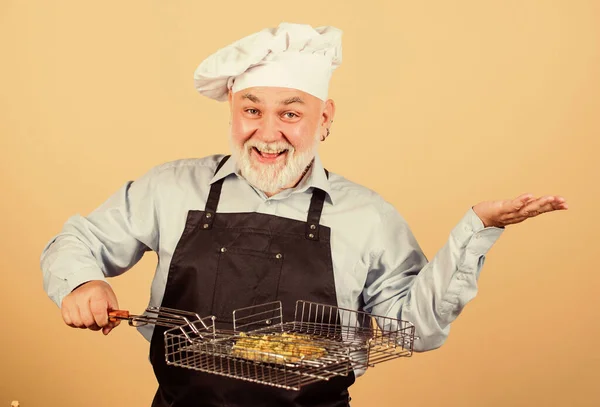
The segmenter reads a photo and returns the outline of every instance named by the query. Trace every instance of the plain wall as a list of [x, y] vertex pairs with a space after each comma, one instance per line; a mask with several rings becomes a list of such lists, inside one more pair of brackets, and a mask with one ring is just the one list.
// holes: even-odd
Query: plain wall
[[[325, 167], [382, 194], [407, 219], [427, 256], [432, 259], [466, 210], [479, 201], [512, 198], [525, 192], [566, 196], [570, 210], [548, 214], [509, 227], [487, 256], [477, 296], [454, 323], [448, 340], [440, 349], [375, 366], [351, 388], [352, 406], [600, 406], [598, 324], [600, 276], [595, 259], [598, 250], [600, 61], [600, 1], [314, 1], [107, 1], [0, 1], [0, 80], [1, 284], [0, 407], [19, 399], [22, 407], [149, 406], [157, 384], [147, 357], [148, 345], [135, 329], [124, 323], [109, 335], [66, 327], [57, 308], [43, 292], [39, 258], [43, 247], [71, 215], [90, 213], [123, 184], [162, 162], [227, 152], [228, 107], [197, 95], [192, 82], [193, 69], [209, 54], [239, 38], [283, 21], [335, 26], [344, 30], [343, 64], [332, 79], [330, 96], [337, 102], [337, 114], [328, 140], [320, 148]], [[122, 307], [138, 314], [146, 307], [156, 256], [149, 253], [132, 271], [111, 281]]]

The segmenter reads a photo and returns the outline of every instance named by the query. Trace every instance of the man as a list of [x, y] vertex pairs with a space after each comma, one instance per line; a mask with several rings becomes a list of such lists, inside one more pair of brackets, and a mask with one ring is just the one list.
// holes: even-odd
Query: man
[[[568, 209], [564, 198], [552, 196], [537, 198], [527, 194], [511, 200], [482, 202], [469, 209], [451, 233], [447, 244], [428, 262], [405, 221], [395, 209], [374, 192], [323, 169], [317, 146], [329, 136], [336, 105], [327, 96], [331, 74], [341, 63], [341, 31], [331, 27], [312, 28], [305, 25], [283, 24], [251, 35], [220, 50], [202, 62], [195, 72], [196, 89], [205, 96], [229, 103], [231, 115], [230, 137], [232, 157], [218, 155], [197, 159], [185, 159], [159, 165], [134, 182], [129, 182], [87, 217], [73, 216], [43, 250], [41, 262], [46, 293], [60, 306], [66, 325], [110, 332], [116, 325], [107, 319], [107, 311], [119, 308], [116, 296], [105, 280], [129, 270], [150, 249], [159, 255], [149, 305], [193, 311], [201, 315], [215, 315], [218, 321], [230, 322], [233, 309], [276, 300], [282, 301], [286, 321], [292, 318], [296, 300], [306, 300], [406, 320], [416, 325], [415, 351], [426, 351], [440, 347], [448, 336], [450, 324], [476, 294], [478, 278], [485, 255], [507, 226], [549, 211]], [[150, 356], [159, 384], [153, 406], [347, 406], [348, 388], [362, 372], [307, 386], [298, 393], [165, 365], [162, 327], [146, 326], [138, 329], [150, 342]]]

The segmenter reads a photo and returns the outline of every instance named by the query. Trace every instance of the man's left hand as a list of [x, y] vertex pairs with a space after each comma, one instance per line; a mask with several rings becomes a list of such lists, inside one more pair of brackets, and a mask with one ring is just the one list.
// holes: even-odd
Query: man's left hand
[[539, 215], [545, 213], [557, 210], [564, 210], [568, 209], [566, 201], [563, 197], [557, 196], [545, 196], [537, 198], [530, 194], [524, 194], [514, 199], [510, 200], [488, 201], [482, 202], [474, 206], [473, 210], [482, 221], [485, 227], [504, 227], [507, 225], [519, 223], [525, 220]]

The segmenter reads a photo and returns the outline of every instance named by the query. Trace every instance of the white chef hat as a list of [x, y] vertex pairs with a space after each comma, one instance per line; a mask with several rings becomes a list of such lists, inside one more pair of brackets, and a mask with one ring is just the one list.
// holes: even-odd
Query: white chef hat
[[302, 24], [282, 23], [276, 28], [268, 28], [243, 38], [221, 49], [206, 59], [199, 65], [194, 74], [195, 87], [201, 94], [218, 101], [226, 101], [230, 88], [235, 92], [254, 86], [267, 86], [293, 88], [306, 92], [322, 100], [327, 99], [330, 78], [334, 70], [341, 64], [342, 56], [341, 40], [342, 30], [328, 26], [315, 28]]

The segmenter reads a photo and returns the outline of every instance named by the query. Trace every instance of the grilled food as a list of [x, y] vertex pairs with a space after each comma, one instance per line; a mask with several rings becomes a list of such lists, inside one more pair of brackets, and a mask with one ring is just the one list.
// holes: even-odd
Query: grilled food
[[310, 360], [319, 358], [326, 354], [326, 348], [317, 345], [308, 335], [281, 332], [263, 335], [249, 335], [242, 333], [232, 348], [232, 355], [238, 357], [251, 360], [270, 363], [295, 363], [305, 360]]

